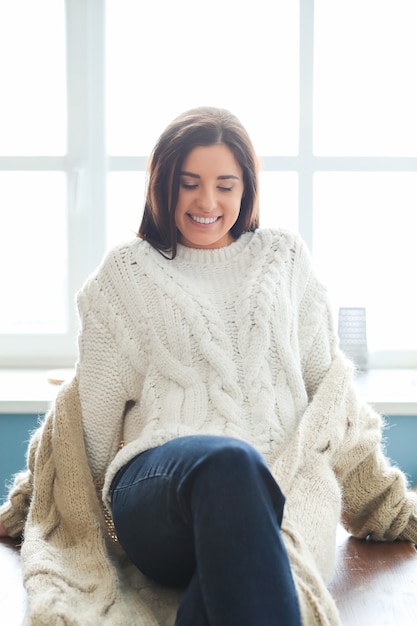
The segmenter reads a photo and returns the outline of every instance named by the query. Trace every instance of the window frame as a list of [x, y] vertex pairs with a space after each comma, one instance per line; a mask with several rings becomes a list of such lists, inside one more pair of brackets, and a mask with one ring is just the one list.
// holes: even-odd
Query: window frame
[[66, 175], [67, 183], [66, 199], [68, 236], [67, 333], [63, 334], [48, 334], [0, 335], [0, 367], [64, 367], [73, 365], [77, 354], [76, 338], [78, 330], [78, 320], [75, 305], [75, 294], [100, 261], [105, 251], [105, 221], [106, 179], [107, 173], [105, 145], [104, 72], [104, 34], [105, 4], [99, 0], [65, 0], [66, 38], [67, 104], [67, 151], [65, 155], [38, 156], [0, 156], [0, 170], [33, 171], [61, 171]]
[[[68, 299], [68, 332], [64, 335], [1, 335], [0, 366], [7, 367], [64, 367], [73, 365], [76, 357], [76, 340], [78, 325], [75, 303], [75, 294], [88, 276], [99, 264], [106, 250], [106, 191], [108, 174], [112, 172], [145, 171], [148, 156], [110, 156], [106, 151], [105, 68], [105, 38], [106, 2], [101, 0], [66, 0], [68, 137], [67, 155], [44, 157], [0, 157], [0, 170], [63, 171], [67, 178], [67, 204], [69, 264]], [[314, 175], [319, 172], [344, 171], [368, 171], [405, 172], [417, 170], [417, 157], [327, 157], [313, 155], [313, 75], [314, 53], [314, 0], [300, 0], [300, 62], [299, 153], [295, 156], [260, 156], [263, 171], [296, 172], [298, 176], [298, 230], [310, 249], [314, 258], [313, 239], [314, 217], [313, 213]], [[369, 355], [369, 367], [400, 368], [414, 368], [417, 361], [417, 351], [380, 351]]]

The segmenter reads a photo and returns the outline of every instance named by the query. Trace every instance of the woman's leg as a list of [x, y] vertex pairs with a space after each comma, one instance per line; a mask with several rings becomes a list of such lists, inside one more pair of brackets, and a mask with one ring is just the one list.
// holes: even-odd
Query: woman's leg
[[224, 437], [196, 436], [180, 438], [143, 453], [130, 462], [114, 480], [112, 498], [113, 516], [119, 539], [127, 554], [142, 572], [161, 583], [173, 586], [188, 586], [178, 612], [176, 626], [250, 626], [297, 625], [301, 623], [296, 593], [285, 548], [280, 530], [284, 504], [284, 498], [261, 456], [250, 446], [238, 440]]

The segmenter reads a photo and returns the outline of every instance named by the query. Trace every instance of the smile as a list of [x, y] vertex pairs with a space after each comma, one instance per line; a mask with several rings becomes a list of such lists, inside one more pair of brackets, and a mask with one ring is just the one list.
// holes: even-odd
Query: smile
[[201, 224], [211, 224], [215, 223], [219, 218], [220, 220], [220, 216], [214, 217], [202, 217], [196, 216], [189, 214], [189, 215], [193, 221], [198, 223]]

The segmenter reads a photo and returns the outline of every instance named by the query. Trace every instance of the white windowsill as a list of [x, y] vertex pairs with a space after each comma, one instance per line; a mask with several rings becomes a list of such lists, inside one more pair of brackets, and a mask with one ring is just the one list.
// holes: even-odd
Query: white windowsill
[[363, 398], [368, 402], [379, 412], [385, 415], [417, 415], [417, 369], [374, 369], [357, 376], [356, 383], [359, 391]]
[[66, 378], [71, 377], [72, 370], [23, 369], [0, 369], [0, 413], [4, 414], [17, 413], [29, 413], [40, 414], [44, 413], [48, 410], [56, 395], [59, 389], [59, 384], [54, 384], [48, 381], [51, 375], [60, 374]]
[[[21, 369], [0, 369], [0, 413], [45, 413], [53, 401], [60, 385], [49, 383], [48, 378], [57, 374], [67, 378], [72, 375], [72, 370]], [[380, 370], [376, 369], [357, 376], [357, 385], [360, 393], [377, 411], [386, 415], [417, 415], [417, 369], [397, 370]]]

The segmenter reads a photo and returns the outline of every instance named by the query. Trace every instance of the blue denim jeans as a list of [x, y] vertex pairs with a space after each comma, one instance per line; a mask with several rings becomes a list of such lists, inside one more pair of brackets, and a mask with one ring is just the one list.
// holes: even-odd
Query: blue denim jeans
[[175, 626], [299, 626], [301, 622], [299, 607], [288, 558], [280, 530], [285, 499], [261, 455], [246, 443], [233, 438], [212, 436], [191, 436], [176, 439], [138, 455], [119, 471], [112, 483], [111, 496], [113, 518], [119, 540], [129, 558], [144, 574], [165, 585], [186, 588], [177, 615]]

